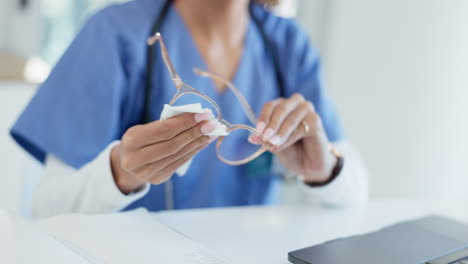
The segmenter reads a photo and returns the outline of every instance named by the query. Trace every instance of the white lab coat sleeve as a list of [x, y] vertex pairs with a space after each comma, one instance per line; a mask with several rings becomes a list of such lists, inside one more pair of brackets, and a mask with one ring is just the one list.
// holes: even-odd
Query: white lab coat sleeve
[[44, 173], [33, 196], [32, 211], [33, 218], [43, 218], [66, 213], [107, 213], [120, 211], [130, 204], [146, 195], [149, 190], [149, 184], [147, 184], [139, 191], [126, 195], [120, 192], [114, 180], [111, 168], [110, 159], [110, 154], [113, 147], [120, 142], [116, 141], [111, 144], [95, 159], [80, 169], [77, 170], [67, 165], [56, 157], [49, 155], [46, 159]]
[[305, 193], [306, 200], [318, 202], [325, 206], [331, 207], [358, 206], [364, 204], [368, 201], [368, 173], [363, 161], [359, 153], [351, 142], [345, 140], [333, 144], [341, 153], [344, 159], [344, 166], [341, 172], [337, 178], [326, 186], [318, 187], [311, 187], [301, 182], [299, 185], [301, 190]]

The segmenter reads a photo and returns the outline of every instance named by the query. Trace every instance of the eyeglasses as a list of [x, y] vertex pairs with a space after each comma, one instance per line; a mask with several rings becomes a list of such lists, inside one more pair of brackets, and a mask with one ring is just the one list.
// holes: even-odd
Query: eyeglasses
[[[157, 33], [148, 39], [148, 45], [153, 45], [159, 41], [163, 60], [170, 74], [172, 80], [177, 90], [169, 105], [174, 106], [199, 103], [204, 107], [208, 107], [215, 116], [217, 120], [225, 129], [228, 135], [219, 138], [216, 145], [217, 156], [223, 162], [230, 165], [240, 165], [248, 163], [258, 157], [267, 150], [270, 145], [264, 136], [251, 126], [240, 124], [231, 124], [223, 118], [220, 107], [208, 96], [183, 82], [177, 73], [171, 61], [162, 37], [160, 33]], [[195, 68], [194, 71], [197, 75], [210, 78], [215, 81], [224, 85], [231, 90], [242, 107], [247, 117], [252, 124], [256, 124], [257, 120], [251, 107], [245, 98], [235, 86], [229, 81], [216, 74], [208, 72]], [[257, 136], [256, 141], [259, 139], [262, 144], [255, 144], [250, 140], [252, 136]]]

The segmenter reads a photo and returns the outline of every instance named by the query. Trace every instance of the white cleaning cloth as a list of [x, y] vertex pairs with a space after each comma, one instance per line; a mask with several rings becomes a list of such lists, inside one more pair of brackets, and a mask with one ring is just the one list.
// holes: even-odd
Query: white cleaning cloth
[[[202, 113], [207, 109], [203, 109], [200, 103], [195, 103], [197, 104], [193, 104], [178, 106], [172, 106], [165, 104], [162, 112], [160, 118], [160, 120], [168, 119], [172, 117], [180, 115], [184, 113]], [[216, 129], [208, 134], [208, 136], [225, 136], [229, 134], [226, 130], [225, 126], [218, 122]], [[176, 172], [179, 176], [185, 175], [189, 168], [191, 164], [192, 160], [189, 161], [182, 165]], [[215, 120], [217, 119], [213, 116], [208, 120]]]

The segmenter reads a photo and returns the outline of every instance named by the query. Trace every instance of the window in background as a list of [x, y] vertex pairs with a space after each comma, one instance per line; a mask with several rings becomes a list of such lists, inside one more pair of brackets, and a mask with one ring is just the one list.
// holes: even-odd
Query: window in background
[[43, 27], [44, 37], [41, 51], [41, 55], [49, 64], [55, 64], [73, 39], [89, 15], [99, 9], [109, 4], [119, 2], [125, 2], [125, 0], [42, 0], [41, 5], [41, 11], [43, 19]]

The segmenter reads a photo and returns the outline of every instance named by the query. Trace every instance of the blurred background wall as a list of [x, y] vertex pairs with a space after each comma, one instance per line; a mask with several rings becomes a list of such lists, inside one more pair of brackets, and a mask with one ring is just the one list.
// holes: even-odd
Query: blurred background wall
[[41, 41], [43, 38], [40, 7], [42, 1], [28, 1], [29, 5], [25, 8], [21, 8], [19, 2], [21, 1], [11, 0], [3, 0], [0, 4], [0, 27], [1, 31], [0, 36], [0, 46], [2, 50], [9, 51], [21, 56], [25, 56], [38, 55], [41, 48]]
[[6, 13], [7, 8], [6, 7], [6, 1], [2, 1], [1, 3], [0, 1], [0, 47], [2, 47], [4, 46], [6, 29], [5, 30], [6, 25], [5, 21], [7, 20]]
[[[438, 197], [449, 200], [454, 199], [468, 201], [468, 123], [465, 117], [468, 111], [468, 1], [464, 0], [384, 0], [298, 0], [296, 4], [298, 20], [309, 33], [314, 44], [322, 54], [327, 86], [340, 112], [347, 134], [359, 149], [367, 163], [371, 176], [371, 193], [373, 198], [412, 197]], [[65, 24], [52, 30], [51, 23], [74, 16], [67, 11], [71, 7], [86, 9], [79, 14], [89, 14], [87, 6], [74, 5], [78, 1], [64, 0], [55, 1], [59, 6], [52, 5], [53, 0], [30, 1], [31, 5], [25, 10], [18, 9], [18, 0], [1, 0], [0, 5], [0, 52], [8, 52], [23, 57], [40, 55], [52, 64], [61, 53], [61, 49], [78, 28], [85, 15], [78, 15]], [[7, 133], [8, 129], [35, 90], [36, 85], [9, 81], [0, 81], [0, 177], [0, 207], [18, 211], [37, 178], [37, 165], [12, 143]], [[93, 9], [106, 4], [105, 0], [87, 0]], [[295, 189], [289, 189], [284, 200], [294, 200]], [[0, 67], [4, 67], [5, 61], [0, 61]]]
[[328, 27], [324, 54], [325, 58], [327, 80], [349, 135], [359, 147], [367, 161], [372, 177], [372, 196], [406, 196], [439, 197], [443, 199], [462, 199], [468, 202], [468, 120], [466, 116], [468, 112], [468, 1], [462, 0], [443, 1], [439, 0], [360, 0], [350, 1], [333, 1]]

